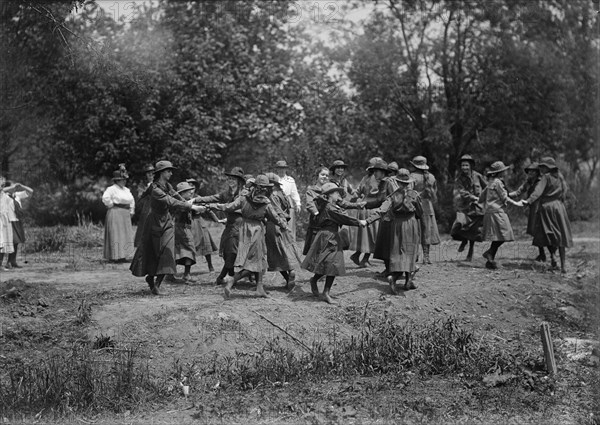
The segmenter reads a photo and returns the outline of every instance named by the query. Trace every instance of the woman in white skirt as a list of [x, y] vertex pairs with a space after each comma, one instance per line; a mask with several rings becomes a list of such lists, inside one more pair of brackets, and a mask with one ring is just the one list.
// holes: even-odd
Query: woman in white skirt
[[108, 187], [105, 191], [102, 197], [102, 201], [108, 209], [105, 221], [104, 248], [104, 258], [109, 261], [114, 262], [125, 262], [127, 257], [132, 254], [133, 242], [133, 232], [131, 220], [135, 210], [135, 203], [134, 198], [129, 188], [125, 187], [127, 174], [121, 170], [114, 172], [112, 180], [114, 184]]

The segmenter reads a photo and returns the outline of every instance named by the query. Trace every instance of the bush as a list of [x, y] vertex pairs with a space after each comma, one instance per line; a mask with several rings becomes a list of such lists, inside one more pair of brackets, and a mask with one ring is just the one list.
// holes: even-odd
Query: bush
[[49, 227], [30, 228], [26, 229], [27, 233], [27, 241], [22, 245], [22, 253], [54, 252], [63, 252], [67, 246], [68, 240], [68, 227], [61, 225]]

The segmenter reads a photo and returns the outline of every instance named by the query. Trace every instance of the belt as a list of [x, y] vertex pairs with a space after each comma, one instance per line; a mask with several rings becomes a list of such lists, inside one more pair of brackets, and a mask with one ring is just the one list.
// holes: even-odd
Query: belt
[[116, 203], [112, 205], [117, 208], [128, 209], [130, 208], [130, 205], [128, 204], [124, 204]]

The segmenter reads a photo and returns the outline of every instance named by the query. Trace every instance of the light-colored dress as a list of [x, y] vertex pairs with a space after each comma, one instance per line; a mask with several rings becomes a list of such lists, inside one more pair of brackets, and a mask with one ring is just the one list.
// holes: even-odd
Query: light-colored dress
[[483, 210], [484, 214], [483, 223], [483, 239], [487, 241], [501, 241], [505, 242], [514, 240], [514, 236], [510, 221], [508, 216], [504, 210], [508, 200], [508, 193], [506, 189], [504, 183], [501, 179], [495, 178], [489, 184], [480, 196], [480, 200], [483, 204]]
[[14, 246], [12, 225], [9, 218], [9, 213], [10, 205], [13, 201], [8, 195], [8, 194], [0, 190], [0, 253], [5, 254], [9, 254], [14, 252]]
[[134, 214], [135, 208], [135, 203], [134, 198], [129, 188], [119, 186], [115, 184], [106, 189], [102, 197], [102, 201], [108, 209], [105, 220], [104, 247], [104, 258], [108, 260], [113, 260], [124, 259], [131, 256], [133, 252], [134, 235], [130, 217]]
[[437, 195], [437, 183], [435, 177], [427, 171], [422, 172], [414, 172], [409, 175], [414, 181], [414, 190], [418, 192], [421, 199], [423, 211], [423, 215], [421, 219], [421, 243], [424, 245], [436, 245], [440, 243], [439, 232], [434, 210], [434, 205]]
[[286, 175], [280, 179], [281, 190], [287, 198], [290, 205], [290, 219], [288, 223], [288, 226], [290, 230], [290, 234], [293, 240], [296, 241], [296, 211], [301, 209], [301, 199], [299, 194], [297, 188], [294, 178]]

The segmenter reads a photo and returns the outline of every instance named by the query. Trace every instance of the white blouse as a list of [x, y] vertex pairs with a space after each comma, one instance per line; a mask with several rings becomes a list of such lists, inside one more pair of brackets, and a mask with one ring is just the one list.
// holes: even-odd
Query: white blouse
[[114, 207], [114, 204], [128, 204], [130, 212], [133, 216], [135, 209], [135, 201], [133, 196], [129, 188], [125, 187], [121, 188], [118, 184], [114, 184], [106, 189], [102, 197], [102, 200], [106, 207], [110, 209]]
[[8, 216], [10, 221], [13, 222], [19, 221], [19, 220], [16, 216], [14, 202], [18, 202], [20, 207], [21, 205], [22, 207], [22, 200], [23, 200], [29, 197], [28, 193], [25, 191], [17, 191], [12, 195], [15, 197], [10, 199], [11, 202], [9, 202], [8, 207]]

